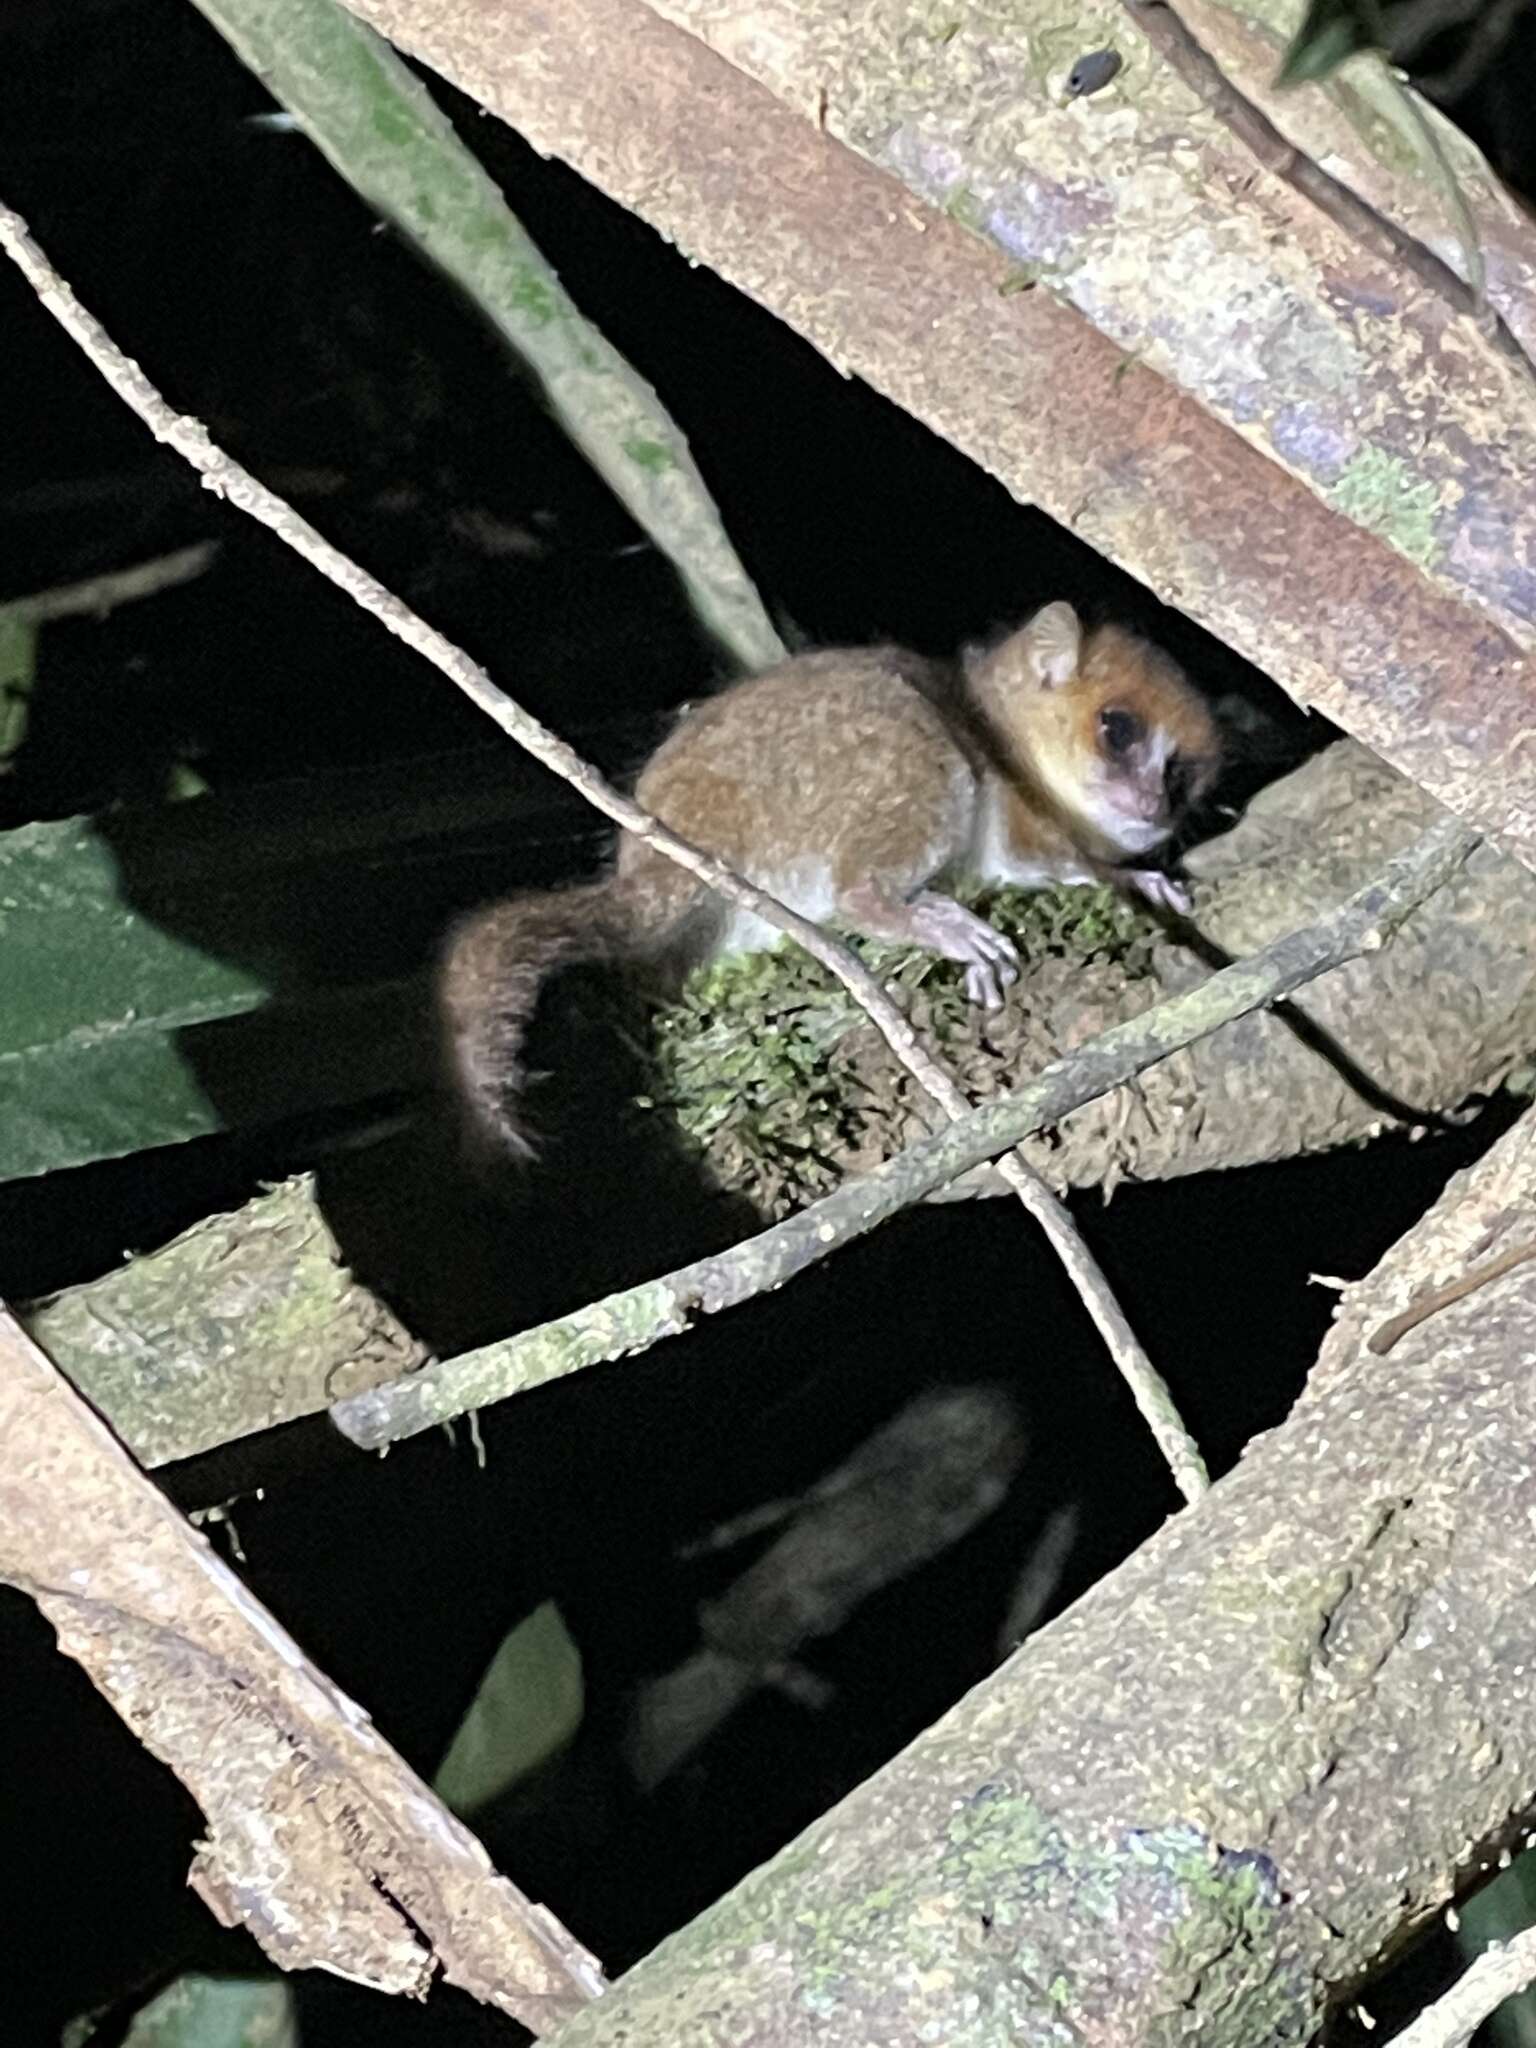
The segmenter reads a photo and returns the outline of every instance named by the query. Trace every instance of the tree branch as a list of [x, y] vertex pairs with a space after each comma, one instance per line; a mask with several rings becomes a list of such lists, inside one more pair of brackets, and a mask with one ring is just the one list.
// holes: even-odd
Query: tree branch
[[1529, 1928], [1505, 1942], [1495, 1942], [1474, 1961], [1455, 1985], [1394, 2037], [1391, 2048], [1468, 2048], [1477, 2029], [1503, 2002], [1536, 1984], [1536, 1928]]
[[[41, 1305], [22, 1319], [146, 1465], [158, 1465], [320, 1410], [342, 1394], [401, 1377], [423, 1359], [392, 1317], [347, 1275], [312, 1185], [302, 1177]], [[741, 1010], [718, 968], [701, 994], [702, 1016], [687, 1001], [663, 1016], [665, 1059], [687, 1045], [687, 1071], [662, 1074], [655, 1118], [679, 1118], [702, 1150], [701, 1169], [759, 1210], [758, 1227], [804, 1208], [928, 1134], [904, 1071], [842, 989], [788, 948], [740, 976]], [[1431, 1116], [1526, 1073], [1536, 1036], [1536, 877], [1487, 846], [1413, 916], [1392, 947], [1325, 974], [1291, 1003], [1380, 1083]], [[1270, 1009], [1226, 1025], [1024, 1142], [1056, 1186], [1097, 1188], [1269, 1162], [1365, 1140], [1382, 1115]], [[1192, 854], [1201, 928], [1239, 959], [1328, 914], [1416, 839], [1438, 814], [1433, 802], [1353, 744], [1342, 742], [1260, 794], [1231, 831]], [[913, 1006], [980, 1098], [991, 1099], [1199, 977], [1186, 949], [1160, 940], [1144, 962], [1055, 950], [1057, 903], [1033, 897], [1047, 941], [1018, 927], [1026, 963], [1009, 1008], [981, 1028], [959, 1015], [963, 998], [920, 977]], [[221, 849], [289, 826], [238, 807], [212, 833], [159, 849], [161, 865], [219, 868]], [[769, 1050], [745, 1077], [735, 1056], [743, 1031], [775, 1036], [793, 1028], [822, 1062], [810, 1078]], [[360, 820], [418, 805], [423, 830], [434, 815], [435, 796], [366, 781]], [[324, 793], [307, 835], [344, 850], [354, 845], [347, 809], [331, 812]], [[995, 1193], [993, 1169], [981, 1165], [926, 1199]], [[725, 1049], [736, 1078], [729, 1119], [705, 1079]], [[544, 813], [579, 827], [587, 811], [556, 781]], [[489, 811], [489, 796], [453, 758], [454, 800]], [[13, 919], [6, 963], [25, 981], [29, 942]], [[77, 906], [77, 942], [89, 952], [97, 915]], [[372, 1001], [391, 1015], [411, 999], [403, 990]], [[203, 1474], [213, 1499], [224, 1482], [219, 1466]], [[421, 1077], [407, 1065], [390, 1074], [404, 1087]], [[374, 1085], [359, 1061], [357, 1093]]]
[[[1481, 255], [1476, 225], [1469, 220], [1464, 223], [1464, 256], [1470, 272], [1467, 280], [1390, 217], [1365, 202], [1351, 188], [1289, 142], [1262, 108], [1240, 93], [1194, 36], [1169, 0], [1123, 0], [1137, 25], [1176, 72], [1268, 171], [1287, 182], [1364, 248], [1409, 269], [1456, 310], [1480, 318], [1483, 312]], [[1488, 328], [1491, 340], [1527, 374], [1532, 368], [1520, 344], [1496, 312]]]
[[243, 1924], [280, 1968], [324, 1967], [383, 1991], [422, 1995], [436, 1972], [542, 2034], [604, 1989], [597, 1965], [552, 1916], [495, 1873], [477, 1839], [461, 1826], [185, 1522], [0, 1304], [0, 1431], [6, 1446], [5, 1486], [0, 1487], [0, 1578], [32, 1597], [57, 1632], [61, 1650], [77, 1660], [144, 1745], [174, 1771], [201, 1806], [208, 1826], [189, 1880], [224, 1925]]
[[[1430, 1124], [1528, 1070], [1536, 1035], [1536, 875], [1486, 846], [1388, 952], [1324, 977], [1295, 1001], [1201, 1042], [1023, 1148], [1054, 1187], [1112, 1190], [1120, 1183], [1274, 1162], [1364, 1141], [1389, 1128]], [[1280, 934], [1312, 923], [1368, 883], [1441, 814], [1433, 799], [1353, 742], [1341, 741], [1258, 793], [1231, 829], [1190, 852], [1198, 942], [1086, 890], [999, 895], [986, 911], [1018, 944], [1022, 976], [1005, 1009], [981, 1019], [918, 954], [865, 955], [884, 977], [910, 987], [911, 1016], [935, 1035], [976, 1099], [1012, 1088], [1116, 1022], [1136, 1016], [1198, 977], [1201, 941], [1209, 967], [1256, 952]], [[772, 958], [719, 963], [702, 971], [654, 1021], [656, 1116], [675, 1121], [714, 1183], [749, 1200], [766, 1222], [805, 1205], [898, 1152], [927, 1129], [904, 1073], [843, 991], [787, 948]], [[997, 1174], [982, 1167], [943, 1193], [942, 1199], [997, 1194]]]
[[204, 573], [219, 550], [217, 541], [202, 541], [133, 566], [39, 592], [0, 601], [0, 614], [38, 624], [78, 615], [104, 616], [121, 604], [139, 600], [193, 580]]
[[1382, 1360], [1363, 1341], [1429, 1266], [1453, 1266], [1489, 1235], [1517, 1238], [1536, 1198], [1536, 1117], [1528, 1116], [1462, 1175], [1369, 1278], [1348, 1289], [1293, 1416], [1258, 1439], [1195, 1515], [1176, 1518], [865, 1784], [625, 1976], [599, 2007], [563, 2029], [559, 2048], [719, 2048], [746, 2041], [802, 2048], [908, 2048], [912, 2042], [1063, 2041], [1140, 2048], [1195, 2037], [1209, 2048], [1302, 2048], [1396, 1936], [1436, 1915], [1526, 1819], [1536, 1778], [1536, 1665], [1529, 1656], [1536, 1563], [1529, 1476], [1536, 1435], [1536, 1381], [1528, 1367], [1536, 1267], [1528, 1262], [1482, 1301], [1458, 1304]]
[[713, 1314], [772, 1289], [899, 1211], [1223, 1025], [1276, 1002], [1327, 970], [1384, 947], [1412, 911], [1453, 876], [1477, 843], [1476, 835], [1447, 815], [1374, 882], [1315, 925], [1289, 934], [1171, 1001], [1116, 1027], [1045, 1070], [1014, 1093], [980, 1105], [940, 1132], [746, 1242], [512, 1338], [425, 1368], [403, 1380], [338, 1402], [330, 1409], [334, 1422], [353, 1442], [372, 1450], [592, 1363], [628, 1356], [687, 1329], [695, 1314]]
[[[495, 685], [484, 670], [328, 542], [295, 511], [214, 445], [202, 425], [173, 411], [136, 364], [128, 360], [79, 302], [12, 211], [0, 204], [0, 244], [30, 282], [42, 303], [157, 438], [185, 457], [218, 493], [262, 523], [444, 674], [506, 733], [620, 826], [734, 902], [787, 934], [839, 978], [916, 1081], [952, 1121], [965, 1116], [968, 1102], [951, 1074], [856, 956], [810, 921], [742, 879], [714, 856], [682, 839], [616, 790], [569, 746]], [[999, 1170], [1057, 1250], [1188, 1500], [1209, 1484], [1197, 1449], [1179, 1419], [1168, 1388], [1138, 1343], [1096, 1262], [1062, 1203], [1025, 1159], [1009, 1158]]]
[[[1031, 0], [1027, 37], [1010, 9], [959, 7], [948, 21], [921, 0], [848, 10], [811, 0], [469, 0], [350, 0], [351, 9], [682, 246], [1049, 515], [1536, 868], [1536, 750], [1527, 747], [1536, 683], [1527, 655], [1536, 599], [1508, 564], [1530, 556], [1536, 393], [1531, 378], [1394, 260], [1379, 258], [1257, 161], [1121, 14], [1114, 15], [1121, 68], [1108, 92], [1062, 104], [1061, 87], [1084, 42], [1078, 0]], [[1402, 162], [1386, 109], [1339, 108], [1321, 91], [1274, 104], [1228, 47], [1243, 34], [1272, 80], [1288, 0], [1180, 0], [1180, 12], [1227, 76], [1289, 136], [1331, 110], [1354, 187], [1393, 217], [1412, 176], [1392, 176], [1382, 196], [1358, 174], [1372, 146]], [[1483, 168], [1475, 183], [1492, 302], [1532, 350], [1536, 238]], [[1416, 238], [1446, 251], [1440, 208], [1421, 180], [1409, 212]], [[1443, 364], [1431, 432], [1409, 430], [1424, 362]], [[1445, 128], [1464, 189], [1472, 146]]]
[[303, 1414], [314, 1413], [345, 1393], [394, 1380], [426, 1362], [427, 1350], [346, 1267], [307, 1177], [266, 1190], [235, 1213], [205, 1218], [151, 1256], [131, 1258], [100, 1280], [15, 1311], [30, 1335], [125, 1441], [139, 1463], [150, 1468], [192, 1456]]
[[[774, 1503], [747, 1519], [750, 1535], [781, 1522], [778, 1535], [698, 1610], [699, 1644], [675, 1666], [640, 1685], [628, 1710], [622, 1746], [638, 1786], [652, 1791], [761, 1685], [814, 1685], [795, 1662], [807, 1645], [835, 1635], [864, 1601], [944, 1552], [995, 1510], [1026, 1457], [1018, 1403], [997, 1385], [961, 1385], [920, 1394], [862, 1442], [842, 1464], [818, 1478], [800, 1500]], [[732, 1547], [744, 1534], [739, 1523], [713, 1533], [720, 1547]]]

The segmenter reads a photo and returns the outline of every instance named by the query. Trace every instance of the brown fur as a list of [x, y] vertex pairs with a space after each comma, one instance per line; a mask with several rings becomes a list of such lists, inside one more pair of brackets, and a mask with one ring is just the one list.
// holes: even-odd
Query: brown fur
[[[904, 895], [937, 872], [921, 842], [939, 839], [950, 858], [964, 847], [971, 802], [955, 800], [954, 784], [970, 782], [944, 718], [922, 692], [938, 680], [932, 666], [896, 649], [822, 651], [798, 657], [737, 685], [695, 708], [651, 759], [636, 785], [637, 800], [673, 829], [715, 853], [748, 879], [774, 893], [794, 864], [810, 856], [827, 862], [839, 892], [877, 875], [889, 875]], [[620, 872], [644, 850], [626, 841], [619, 852]]]
[[654, 855], [625, 875], [587, 885], [502, 899], [462, 919], [450, 933], [439, 973], [438, 996], [450, 1082], [461, 1109], [472, 1150], [487, 1147], [531, 1159], [534, 1148], [514, 1109], [525, 1078], [522, 1062], [523, 1039], [544, 981], [565, 965], [626, 961], [664, 954], [669, 937], [681, 941], [692, 912], [706, 909], [707, 892], [682, 870]]
[[[1176, 822], [1177, 798], [1200, 794], [1217, 762], [1216, 732], [1207, 708], [1166, 655], [1112, 626], [1084, 636], [1071, 608], [1053, 604], [990, 653], [954, 672], [892, 647], [799, 655], [690, 709], [640, 774], [636, 798], [667, 825], [804, 914], [885, 937], [914, 939], [964, 963], [975, 999], [996, 1002], [1014, 971], [1008, 941], [928, 885], [977, 862], [986, 793], [999, 805], [1003, 846], [980, 864], [999, 879], [1046, 879], [1090, 880], [1127, 857], [1103, 822], [1105, 792], [1130, 806], [1144, 831], [1163, 838]], [[473, 915], [454, 931], [444, 958], [440, 993], [454, 1087], [474, 1132], [514, 1152], [530, 1149], [512, 1106], [521, 1080], [521, 1042], [544, 977], [567, 963], [643, 956], [681, 966], [721, 942], [751, 945], [765, 940], [665, 858], [625, 836], [611, 877], [594, 885], [509, 899]], [[1149, 737], [1123, 760], [1109, 760], [1102, 741], [1102, 714], [1112, 706], [1135, 714]], [[1174, 790], [1163, 763], [1177, 755], [1182, 788]]]

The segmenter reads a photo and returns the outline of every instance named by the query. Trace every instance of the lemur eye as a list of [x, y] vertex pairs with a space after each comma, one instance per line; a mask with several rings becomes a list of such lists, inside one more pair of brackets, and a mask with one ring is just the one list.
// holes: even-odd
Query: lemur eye
[[1124, 755], [1144, 736], [1145, 728], [1142, 719], [1136, 714], [1122, 708], [1112, 707], [1101, 711], [1099, 723], [1101, 733], [1106, 750], [1113, 755]]

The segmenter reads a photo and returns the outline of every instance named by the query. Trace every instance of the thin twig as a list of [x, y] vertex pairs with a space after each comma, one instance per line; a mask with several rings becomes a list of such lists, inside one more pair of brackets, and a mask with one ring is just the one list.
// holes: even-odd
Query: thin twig
[[905, 1208], [1237, 1018], [1266, 1007], [1322, 974], [1383, 947], [1410, 912], [1448, 882], [1478, 843], [1477, 835], [1447, 814], [1365, 888], [1316, 923], [1284, 936], [1187, 992], [1113, 1029], [1051, 1065], [1020, 1089], [971, 1109], [964, 1118], [899, 1153], [869, 1175], [848, 1181], [833, 1194], [734, 1247], [502, 1342], [432, 1365], [391, 1384], [341, 1400], [329, 1411], [337, 1426], [353, 1443], [372, 1450], [590, 1364], [629, 1356], [690, 1328], [695, 1317], [719, 1312], [774, 1288]]
[[1367, 1348], [1373, 1355], [1386, 1356], [1406, 1334], [1441, 1311], [1536, 1257], [1536, 1242], [1528, 1242], [1510, 1248], [1489, 1263], [1412, 1302], [1407, 1309], [1380, 1325], [1367, 1340]]
[[[1292, 144], [1265, 112], [1233, 85], [1168, 0], [1121, 0], [1128, 13], [1174, 71], [1264, 167], [1314, 205], [1354, 241], [1380, 258], [1399, 264], [1459, 312], [1469, 315], [1500, 352], [1530, 374], [1533, 364], [1503, 316], [1483, 305], [1480, 278], [1465, 280], [1435, 252]], [[1466, 248], [1469, 264], [1481, 266], [1480, 247], [1474, 222]], [[1466, 204], [1458, 186], [1452, 203]]]
[[[47, 309], [154, 434], [198, 469], [209, 487], [266, 526], [445, 675], [510, 737], [632, 836], [674, 861], [722, 895], [790, 936], [843, 983], [917, 1082], [953, 1121], [967, 1115], [969, 1103], [950, 1072], [926, 1047], [912, 1024], [853, 953], [812, 922], [742, 879], [715, 857], [681, 838], [611, 786], [588, 762], [493, 683], [484, 670], [327, 541], [281, 499], [215, 446], [202, 424], [173, 411], [135, 363], [122, 354], [50, 264], [17, 215], [0, 203], [0, 244], [22, 271]], [[1179, 1419], [1170, 1392], [1135, 1338], [1106, 1280], [1062, 1202], [1025, 1160], [1000, 1161], [1000, 1172], [1044, 1231], [1064, 1264], [1189, 1501], [1209, 1485], [1198, 1450]]]
[[1536, 1984], [1536, 1928], [1527, 1928], [1506, 1942], [1494, 1942], [1473, 1962], [1455, 1985], [1393, 2039], [1392, 2048], [1467, 2048], [1479, 2026], [1507, 1999]]
[[191, 581], [205, 572], [219, 549], [217, 541], [203, 541], [124, 569], [0, 602], [0, 612], [33, 625], [81, 615], [104, 616], [121, 604], [136, 601]]

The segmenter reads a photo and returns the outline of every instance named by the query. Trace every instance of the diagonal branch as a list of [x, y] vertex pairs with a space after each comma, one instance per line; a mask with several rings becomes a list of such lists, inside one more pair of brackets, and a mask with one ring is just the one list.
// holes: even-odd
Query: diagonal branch
[[219, 551], [217, 541], [200, 541], [125, 569], [107, 572], [87, 579], [0, 602], [0, 613], [36, 625], [82, 614], [104, 617], [117, 607], [189, 582], [203, 574]]
[[204, 12], [342, 177], [468, 296], [533, 373], [556, 420], [641, 528], [670, 560], [700, 621], [743, 667], [765, 666], [785, 652], [760, 597], [732, 547], [680, 429], [645, 380], [574, 304], [559, 277], [432, 97], [388, 43], [331, 0], [196, 0]]
[[[1181, 78], [1263, 166], [1319, 208], [1365, 250], [1404, 266], [1458, 311], [1486, 321], [1486, 332], [1496, 347], [1526, 373], [1532, 368], [1520, 343], [1497, 312], [1486, 309], [1483, 296], [1483, 270], [1478, 231], [1431, 128], [1421, 128], [1426, 150], [1449, 183], [1448, 199], [1458, 208], [1458, 228], [1470, 281], [1466, 281], [1429, 247], [1350, 189], [1348, 185], [1292, 144], [1259, 105], [1236, 89], [1168, 0], [1124, 0], [1139, 28]], [[1402, 96], [1411, 122], [1421, 119], [1411, 92]]]
[[1454, 1986], [1394, 2038], [1396, 2048], [1467, 2048], [1480, 2026], [1508, 1999], [1536, 1984], [1536, 1928], [1528, 1928], [1505, 1942], [1495, 1942], [1477, 1958]]
[[188, 1880], [224, 1925], [243, 1925], [280, 1968], [322, 1967], [382, 1991], [422, 1996], [436, 1972], [543, 2034], [605, 1989], [596, 1963], [552, 1916], [496, 1873], [477, 1839], [452, 1817], [355, 1706], [315, 1667], [161, 1493], [0, 1303], [0, 1428], [8, 1456], [0, 1503], [0, 1579], [31, 1596], [57, 1633], [60, 1650], [78, 1661], [138, 1738], [186, 1784], [207, 1822]]
[[[197, 468], [209, 487], [267, 527], [431, 663], [514, 740], [620, 827], [696, 876], [717, 892], [790, 936], [844, 984], [921, 1087], [952, 1121], [965, 1117], [969, 1104], [949, 1069], [928, 1050], [917, 1030], [853, 953], [812, 922], [748, 883], [712, 855], [679, 837], [613, 787], [572, 748], [493, 683], [485, 671], [325, 539], [287, 504], [215, 445], [200, 423], [174, 412], [143, 372], [119, 350], [44, 256], [17, 214], [0, 204], [0, 245], [26, 276], [42, 303], [152, 432]], [[1144, 1352], [1064, 1204], [1022, 1157], [1009, 1156], [998, 1169], [1058, 1252], [1168, 1462], [1185, 1500], [1197, 1498], [1208, 1482], [1198, 1450], [1179, 1419], [1170, 1392]]]
[[566, 1317], [333, 1404], [332, 1419], [353, 1442], [371, 1450], [590, 1364], [628, 1356], [689, 1328], [694, 1315], [715, 1313], [772, 1289], [906, 1207], [1222, 1026], [1279, 1000], [1327, 971], [1384, 946], [1411, 911], [1451, 879], [1479, 841], [1470, 830], [1446, 815], [1364, 889], [1310, 927], [1292, 932], [1185, 993], [1113, 1029], [1050, 1066], [1024, 1088], [972, 1109], [943, 1132], [913, 1145], [867, 1176], [849, 1181], [831, 1195], [729, 1250], [594, 1303]]

